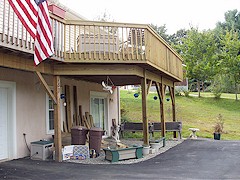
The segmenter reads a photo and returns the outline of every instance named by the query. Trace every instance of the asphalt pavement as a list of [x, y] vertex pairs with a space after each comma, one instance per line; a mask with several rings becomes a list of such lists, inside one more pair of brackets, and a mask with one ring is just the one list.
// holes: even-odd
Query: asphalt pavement
[[182, 143], [163, 153], [151, 159], [135, 164], [126, 165], [122, 164], [107, 164], [95, 165], [71, 163], [57, 163], [53, 161], [41, 161], [31, 160], [28, 158], [19, 159], [0, 163], [0, 179], [10, 179], [33, 180], [46, 180], [50, 179], [52, 180], [59, 179], [57, 180], [78, 179], [125, 179], [123, 180], [132, 179], [240, 179], [240, 141], [230, 141], [202, 139], [194, 140], [187, 139]]

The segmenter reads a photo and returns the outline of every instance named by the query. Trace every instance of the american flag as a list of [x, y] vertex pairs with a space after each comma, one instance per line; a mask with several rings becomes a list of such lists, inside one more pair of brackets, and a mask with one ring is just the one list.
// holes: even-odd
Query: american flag
[[9, 0], [9, 3], [20, 20], [23, 25], [35, 41], [34, 54], [34, 61], [37, 66], [41, 61], [42, 61], [54, 54], [53, 41], [52, 30], [50, 18], [49, 16], [47, 0]]

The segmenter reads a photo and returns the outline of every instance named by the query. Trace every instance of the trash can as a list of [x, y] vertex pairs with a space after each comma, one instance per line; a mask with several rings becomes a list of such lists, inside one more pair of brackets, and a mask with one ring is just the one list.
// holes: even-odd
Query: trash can
[[74, 126], [76, 127], [72, 127], [71, 130], [71, 144], [74, 145], [85, 145], [86, 143], [86, 136], [88, 132], [88, 129], [86, 127], [82, 126]]
[[104, 133], [104, 131], [100, 128], [92, 127], [89, 131], [89, 148], [90, 150], [93, 149], [96, 151], [96, 155], [98, 156], [100, 152], [101, 146], [102, 136]]

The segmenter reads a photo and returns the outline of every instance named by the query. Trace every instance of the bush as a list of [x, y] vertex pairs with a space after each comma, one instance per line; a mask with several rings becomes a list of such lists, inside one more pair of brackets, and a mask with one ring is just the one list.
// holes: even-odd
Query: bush
[[221, 80], [222, 79], [220, 75], [218, 75], [214, 77], [214, 80], [210, 87], [212, 94], [213, 92], [214, 97], [218, 99], [220, 98], [223, 91]]
[[223, 118], [221, 114], [220, 113], [217, 117], [217, 120], [213, 128], [214, 128], [214, 133], [222, 133], [223, 132], [224, 122]]
[[189, 94], [190, 92], [184, 88], [176, 88], [175, 91], [175, 95], [178, 96], [182, 96], [189, 97]]
[[184, 91], [184, 93], [185, 97], [189, 97], [190, 91]]

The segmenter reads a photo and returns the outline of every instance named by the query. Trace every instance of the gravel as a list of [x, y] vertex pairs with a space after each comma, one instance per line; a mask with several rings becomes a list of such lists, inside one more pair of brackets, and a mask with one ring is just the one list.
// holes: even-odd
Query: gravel
[[[141, 162], [147, 160], [156, 156], [162, 153], [183, 142], [184, 140], [182, 139], [180, 140], [167, 140], [166, 143], [165, 147], [161, 147], [159, 151], [152, 154], [147, 155], [142, 158], [138, 159], [120, 160], [122, 161], [115, 162], [111, 162], [107, 160], [105, 160], [105, 154], [103, 150], [102, 149], [100, 155], [96, 158], [90, 158], [83, 160], [67, 160], [64, 162], [69, 162], [85, 164], [131, 164]], [[122, 138], [121, 143], [129, 146], [136, 145], [142, 145], [143, 143], [143, 142], [138, 140], [132, 139], [123, 139]], [[105, 139], [105, 143], [106, 141], [109, 143], [106, 145], [111, 147], [112, 144], [115, 143], [112, 139]]]

